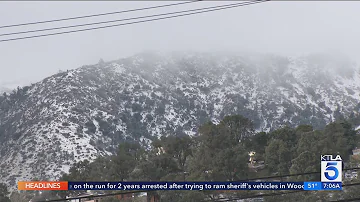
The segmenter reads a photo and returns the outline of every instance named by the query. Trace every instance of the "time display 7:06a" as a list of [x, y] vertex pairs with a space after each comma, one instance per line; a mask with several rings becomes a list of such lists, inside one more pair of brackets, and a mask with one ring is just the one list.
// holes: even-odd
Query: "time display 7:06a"
[[323, 182], [322, 185], [322, 190], [342, 190], [342, 183], [340, 182]]

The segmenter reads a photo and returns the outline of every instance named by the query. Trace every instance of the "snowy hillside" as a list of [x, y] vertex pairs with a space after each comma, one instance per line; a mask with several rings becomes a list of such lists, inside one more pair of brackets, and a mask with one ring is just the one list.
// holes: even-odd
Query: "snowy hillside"
[[317, 129], [338, 118], [357, 115], [360, 105], [360, 75], [358, 67], [345, 59], [315, 55], [297, 58], [287, 58], [269, 55], [247, 55], [204, 53], [142, 53], [129, 58], [91, 66], [87, 66], [52, 76], [0, 99], [0, 179], [15, 186], [16, 180], [47, 179], [54, 179], [63, 172], [67, 172], [72, 162], [112, 153], [119, 142], [127, 140], [140, 141], [146, 147], [154, 136], [185, 133], [191, 135], [195, 134], [199, 125], [207, 121], [217, 122], [225, 116], [232, 114], [240, 114], [252, 120], [258, 131], [268, 131], [286, 125], [313, 124]]

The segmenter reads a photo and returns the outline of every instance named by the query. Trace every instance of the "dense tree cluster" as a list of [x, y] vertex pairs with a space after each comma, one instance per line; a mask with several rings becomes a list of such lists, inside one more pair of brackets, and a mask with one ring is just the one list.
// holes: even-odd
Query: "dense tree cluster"
[[[320, 171], [319, 159], [321, 154], [340, 154], [345, 162], [349, 161], [352, 150], [358, 145], [358, 136], [349, 122], [342, 121], [328, 124], [324, 130], [315, 130], [309, 125], [301, 125], [296, 128], [284, 127], [268, 133], [263, 132], [255, 133], [253, 123], [240, 115], [226, 117], [217, 125], [209, 122], [200, 127], [197, 135], [192, 137], [185, 135], [169, 135], [153, 141], [150, 149], [145, 149], [137, 142], [124, 142], [120, 144], [115, 155], [100, 157], [92, 162], [86, 160], [73, 165], [68, 174], [64, 174], [60, 180], [71, 181], [195, 181], [237, 181], [252, 178], [280, 174], [291, 174], [316, 171]], [[207, 191], [203, 192], [177, 191], [175, 192], [164, 192], [152, 193], [159, 195], [165, 201], [198, 201], [205, 198], [219, 196], [220, 192]], [[305, 198], [309, 201], [313, 201], [319, 198], [329, 197], [321, 193], [306, 193], [293, 194], [292, 198], [282, 196], [281, 201], [285, 201], [296, 198], [300, 200]], [[256, 151], [255, 160], [264, 162], [264, 168], [257, 172], [249, 168], [249, 151]], [[319, 180], [319, 175], [307, 175], [282, 180], [304, 181]], [[66, 195], [77, 194], [76, 192], [52, 192], [51, 197], [62, 197]], [[230, 196], [244, 196], [255, 193], [243, 192], [226, 193]], [[280, 197], [266, 197], [265, 201], [279, 201]], [[349, 195], [357, 195], [350, 188]]]

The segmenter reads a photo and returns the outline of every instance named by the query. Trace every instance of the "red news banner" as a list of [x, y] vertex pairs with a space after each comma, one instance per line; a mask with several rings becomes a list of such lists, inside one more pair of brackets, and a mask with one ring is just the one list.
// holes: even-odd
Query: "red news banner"
[[18, 182], [18, 190], [68, 190], [68, 182], [64, 181], [31, 181], [25, 182], [22, 181]]

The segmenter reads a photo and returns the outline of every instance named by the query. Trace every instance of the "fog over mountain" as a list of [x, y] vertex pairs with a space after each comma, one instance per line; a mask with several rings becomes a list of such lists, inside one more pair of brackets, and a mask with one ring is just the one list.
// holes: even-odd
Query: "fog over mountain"
[[68, 172], [69, 166], [74, 162], [114, 153], [117, 145], [124, 141], [139, 141], [146, 148], [155, 137], [166, 135], [196, 135], [198, 127], [208, 121], [218, 123], [224, 116], [240, 114], [253, 121], [257, 131], [270, 131], [286, 125], [295, 126], [302, 124], [310, 124], [319, 129], [323, 128], [326, 124], [339, 119], [357, 116], [359, 112], [360, 88], [359, 66], [347, 58], [339, 55], [316, 54], [299, 57], [286, 57], [267, 54], [216, 52], [143, 52], [133, 56], [109, 62], [102, 61], [95, 65], [87, 65], [80, 68], [59, 73], [0, 97], [0, 180], [14, 186], [17, 180], [46, 179], [56, 179], [63, 172]]
[[[271, 1], [254, 5], [159, 21], [92, 31], [1, 43], [0, 48], [1, 61], [0, 70], [0, 82], [25, 81], [29, 83], [34, 83], [61, 70], [74, 69], [85, 64], [95, 64], [101, 57], [105, 60], [111, 60], [121, 57], [128, 57], [144, 50], [159, 50], [164, 51], [185, 50], [208, 51], [240, 50], [267, 53], [274, 53], [286, 56], [298, 54], [331, 51], [336, 51], [350, 56], [358, 61], [360, 57], [360, 28], [354, 25], [360, 24], [359, 11], [360, 2], [354, 1]], [[110, 12], [162, 5], [175, 3], [172, 1], [89, 1], [85, 2], [67, 1], [41, 1], [35, 2], [13, 1], [2, 1], [0, 5], [0, 25], [15, 24]], [[5, 29], [1, 29], [1, 33], [7, 33], [101, 21], [105, 21], [193, 9], [237, 3], [233, 1], [202, 1], [194, 3], [171, 7], [135, 12], [81, 19], [54, 23], [15, 27]], [[2, 38], [18, 37], [27, 35], [2, 36]], [[39, 9], [43, 12], [32, 12]], [[52, 33], [48, 31], [40, 34]]]
[[[320, 171], [319, 156], [325, 154], [340, 154], [347, 167], [360, 167], [360, 156], [354, 157], [355, 149], [360, 147], [360, 26], [360, 1], [270, 1], [211, 12], [140, 23], [127, 19], [149, 20], [146, 16], [239, 3], [232, 1], [196, 1], [174, 6], [164, 6], [180, 2], [146, 1], [25, 1], [0, 1], [0, 202], [9, 197], [6, 188], [16, 192], [17, 181], [45, 180], [75, 180], [82, 181], [101, 180], [144, 181], [181, 180], [236, 181], [267, 176]], [[269, 197], [265, 201], [305, 201], [345, 199], [360, 196], [357, 186], [345, 188], [341, 193], [310, 192], [287, 196]], [[207, 196], [199, 199], [194, 191], [183, 194], [176, 191], [161, 196], [161, 201], [193, 201], [213, 198], [212, 194], [223, 197], [249, 196], [249, 192], [237, 193], [204, 192]], [[11, 198], [12, 202], [27, 202], [39, 192], [18, 192]], [[313, 175], [280, 180], [320, 181]], [[94, 28], [98, 26], [107, 26], [106, 28], [72, 32], [78, 29]], [[130, 23], [125, 26], [111, 26], [119, 23]], [[75, 192], [71, 193], [62, 192], [66, 196], [75, 196]], [[249, 164], [249, 154], [256, 152]], [[156, 9], [141, 9], [155, 6], [163, 6]], [[56, 193], [52, 192], [47, 198], [55, 198]], [[85, 163], [76, 168], [76, 162]], [[181, 198], [190, 193], [188, 200]], [[82, 25], [96, 22], [88, 27]]]

